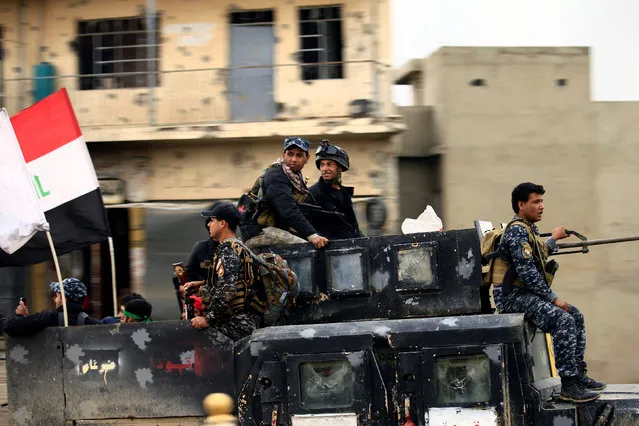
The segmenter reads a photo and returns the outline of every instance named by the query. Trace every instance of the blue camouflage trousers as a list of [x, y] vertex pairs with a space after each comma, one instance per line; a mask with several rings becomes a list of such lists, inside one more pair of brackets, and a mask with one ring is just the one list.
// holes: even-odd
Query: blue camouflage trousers
[[564, 310], [532, 293], [516, 288], [507, 297], [502, 297], [500, 288], [495, 286], [494, 291], [495, 304], [501, 313], [523, 313], [525, 320], [529, 321], [545, 333], [551, 333], [556, 367], [560, 376], [564, 377], [580, 375], [586, 368], [584, 360], [586, 341], [585, 324], [583, 314], [575, 307], [570, 305], [570, 313]]

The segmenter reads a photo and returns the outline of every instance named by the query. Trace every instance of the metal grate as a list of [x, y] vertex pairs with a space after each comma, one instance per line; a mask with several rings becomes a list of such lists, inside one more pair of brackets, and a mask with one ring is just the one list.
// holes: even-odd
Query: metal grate
[[[159, 18], [156, 14], [154, 30], [147, 29], [147, 22], [145, 17], [133, 17], [114, 19], [88, 20], [78, 22], [77, 49], [80, 79], [80, 90], [87, 90], [121, 88], [137, 88], [149, 86], [149, 73], [158, 73], [160, 56], [159, 51]], [[154, 86], [160, 85], [156, 74], [152, 80]]]
[[331, 79], [339, 79], [344, 78], [343, 71], [343, 48], [341, 6], [329, 6], [323, 7], [299, 8], [300, 30], [300, 47], [301, 76], [302, 80]]

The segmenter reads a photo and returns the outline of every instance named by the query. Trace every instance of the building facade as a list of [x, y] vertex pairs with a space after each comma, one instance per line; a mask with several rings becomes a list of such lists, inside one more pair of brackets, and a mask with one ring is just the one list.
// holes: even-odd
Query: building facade
[[[243, 0], [206, 2], [202, 0], [85, 1], [22, 0], [0, 4], [0, 26], [2, 34], [2, 102], [12, 115], [53, 91], [65, 87], [68, 92], [94, 162], [109, 211], [115, 243], [116, 275], [120, 292], [139, 291], [152, 300], [159, 319], [178, 316], [171, 281], [171, 263], [184, 260], [196, 240], [207, 238], [198, 210], [216, 200], [235, 200], [250, 188], [261, 171], [281, 155], [284, 136], [303, 135], [315, 146], [325, 138], [349, 151], [352, 167], [344, 177], [345, 183], [356, 187], [357, 206], [366, 230], [365, 210], [367, 199], [382, 199], [387, 212], [385, 225], [370, 232], [391, 232], [396, 229], [396, 169], [392, 157], [392, 136], [403, 129], [391, 102], [389, 1], [347, 0], [338, 3], [322, 0]], [[92, 286], [95, 309], [108, 311], [110, 272], [108, 250], [97, 246], [69, 261]], [[320, 176], [312, 159], [304, 170], [310, 185]], [[39, 284], [51, 276], [43, 265], [31, 281]], [[35, 306], [41, 302], [34, 287]]]
[[[395, 72], [394, 83], [413, 86], [414, 105], [400, 109], [409, 129], [396, 140], [400, 163], [420, 165], [400, 171], [399, 182], [401, 188], [410, 180], [419, 182], [427, 190], [417, 204], [400, 192], [401, 213], [413, 217], [429, 203], [435, 206], [446, 228], [469, 228], [475, 219], [506, 222], [514, 215], [510, 205], [510, 193], [517, 183], [528, 181], [543, 184], [546, 190], [544, 219], [540, 224], [541, 232], [549, 232], [553, 226], [563, 225], [593, 239], [639, 234], [639, 218], [635, 213], [639, 204], [632, 188], [639, 175], [638, 102], [593, 102], [590, 97], [590, 53], [587, 47], [443, 47], [427, 58], [413, 60]], [[632, 329], [634, 307], [639, 301], [639, 289], [636, 283], [639, 243], [592, 247], [589, 254], [575, 254], [557, 257], [561, 267], [553, 285], [561, 298], [576, 305], [585, 313], [588, 333], [587, 359], [594, 376], [621, 383], [639, 383], [639, 367], [634, 359], [634, 348], [639, 341]]]

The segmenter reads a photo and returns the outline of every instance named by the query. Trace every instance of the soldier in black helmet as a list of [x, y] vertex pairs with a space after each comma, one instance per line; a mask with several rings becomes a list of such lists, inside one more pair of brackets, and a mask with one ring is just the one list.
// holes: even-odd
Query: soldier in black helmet
[[346, 151], [335, 145], [330, 144], [328, 140], [323, 140], [316, 152], [316, 165], [321, 174], [319, 181], [310, 187], [306, 203], [319, 205], [325, 211], [343, 213], [339, 216], [323, 214], [322, 212], [313, 212], [309, 214], [312, 224], [319, 233], [326, 236], [329, 240], [336, 239], [358, 238], [364, 236], [360, 230], [352, 205], [353, 187], [342, 186], [341, 175], [350, 168], [349, 157]]

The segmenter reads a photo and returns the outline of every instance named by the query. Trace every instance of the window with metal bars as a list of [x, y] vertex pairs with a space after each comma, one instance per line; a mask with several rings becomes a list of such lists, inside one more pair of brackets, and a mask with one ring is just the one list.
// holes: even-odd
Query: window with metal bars
[[146, 17], [131, 17], [115, 19], [107, 19], [79, 21], [77, 26], [78, 34], [76, 43], [80, 78], [80, 90], [152, 87], [159, 87], [160, 81], [158, 72], [160, 59], [159, 50], [160, 44], [159, 17], [155, 16], [154, 32], [148, 30]]
[[344, 78], [343, 71], [343, 50], [342, 29], [341, 6], [324, 6], [320, 7], [305, 7], [299, 9], [300, 33], [300, 47], [301, 76], [302, 80], [333, 79], [339, 79]]

